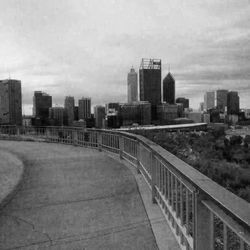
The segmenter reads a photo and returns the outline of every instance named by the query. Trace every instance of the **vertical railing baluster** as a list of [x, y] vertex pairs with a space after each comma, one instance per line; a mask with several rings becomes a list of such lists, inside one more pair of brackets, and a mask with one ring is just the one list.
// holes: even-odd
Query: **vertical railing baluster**
[[186, 225], [187, 235], [189, 235], [189, 192], [187, 188], [186, 190]]
[[223, 223], [223, 249], [225, 250], [229, 249], [227, 247], [228, 240], [227, 239], [227, 227], [225, 223]]
[[152, 199], [152, 203], [156, 203], [156, 187], [155, 189], [156, 181], [157, 171], [156, 169], [155, 158], [152, 152], [153, 151], [149, 152], [150, 156], [150, 160], [151, 174], [152, 172], [151, 179], [151, 183]]

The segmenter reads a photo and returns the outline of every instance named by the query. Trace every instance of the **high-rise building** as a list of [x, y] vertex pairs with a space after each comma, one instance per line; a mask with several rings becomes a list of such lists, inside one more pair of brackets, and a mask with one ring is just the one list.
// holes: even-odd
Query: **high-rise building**
[[22, 100], [21, 85], [21, 81], [12, 79], [8, 79], [6, 80], [0, 80], [0, 124], [17, 125], [22, 125]]
[[182, 97], [180, 97], [176, 99], [176, 103], [180, 103], [183, 104], [183, 109], [188, 108], [189, 108], [189, 99]]
[[36, 118], [41, 120], [41, 126], [49, 116], [49, 108], [53, 107], [52, 106], [52, 96], [48, 95], [48, 94], [41, 91], [36, 91], [34, 92], [33, 101], [33, 116]]
[[91, 118], [91, 98], [87, 98], [81, 97], [83, 98], [79, 100], [78, 111], [79, 120], [82, 119], [87, 119]]
[[206, 92], [204, 96], [204, 110], [207, 111], [210, 109], [214, 108], [215, 106], [215, 92], [213, 91], [208, 91], [210, 92]]
[[199, 111], [203, 112], [204, 110], [204, 102], [200, 102]]
[[94, 107], [95, 128], [96, 127], [97, 128], [103, 128], [105, 117], [105, 107], [103, 106], [98, 106], [100, 105]]
[[166, 76], [163, 81], [163, 101], [169, 104], [175, 104], [175, 80], [171, 73], [169, 72]]
[[224, 113], [226, 110], [227, 104], [227, 100], [228, 90], [227, 90], [220, 89], [216, 91], [216, 106], [219, 111]]
[[74, 97], [70, 96], [66, 96], [65, 99], [64, 105], [66, 118], [67, 120], [67, 125], [71, 126], [73, 124], [74, 118], [74, 112], [75, 104]]
[[238, 92], [234, 91], [230, 91], [229, 93], [228, 91], [227, 98], [227, 114], [234, 115], [238, 115], [239, 113], [239, 99]]
[[65, 113], [65, 109], [62, 107], [53, 107], [49, 108], [49, 119], [51, 120], [52, 124], [52, 125], [59, 126], [63, 126], [64, 122]]
[[138, 78], [137, 74], [134, 69], [135, 68], [131, 68], [130, 72], [128, 73], [127, 80], [128, 96], [128, 103], [133, 102], [139, 101], [138, 100]]
[[161, 60], [157, 59], [147, 59], [143, 58], [140, 67], [139, 72], [140, 94], [140, 101], [147, 101], [151, 103], [151, 116], [152, 120], [156, 120], [157, 118], [157, 113], [156, 106], [161, 103]]

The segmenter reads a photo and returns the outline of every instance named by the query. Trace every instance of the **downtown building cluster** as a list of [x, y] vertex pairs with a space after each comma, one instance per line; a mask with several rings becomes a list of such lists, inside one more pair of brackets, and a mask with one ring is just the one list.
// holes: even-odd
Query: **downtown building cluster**
[[197, 122], [223, 122], [236, 123], [239, 121], [250, 119], [250, 110], [240, 110], [238, 92], [219, 89], [220, 90], [206, 92], [204, 96], [204, 102], [201, 103], [199, 111], [194, 111], [189, 108], [189, 99], [182, 97], [176, 98], [175, 79], [170, 70], [162, 81], [162, 64], [160, 59], [147, 59], [143, 58], [140, 65], [138, 74], [133, 66], [127, 76], [127, 103], [108, 103], [104, 106], [100, 105], [95, 106], [93, 115], [91, 112], [91, 97], [83, 97], [76, 102], [74, 96], [66, 96], [64, 100], [64, 106], [53, 105], [52, 96], [42, 91], [35, 91], [33, 98], [33, 112], [32, 116], [22, 116], [22, 100], [21, 81], [12, 79], [0, 80], [0, 125], [50, 126], [72, 126], [104, 128], [115, 128], [145, 125], [162, 125], [186, 123]]
[[200, 103], [200, 111], [203, 115], [205, 117], [204, 121], [208, 123], [210, 122], [215, 123], [230, 123], [234, 124], [239, 121], [243, 121], [249, 118], [248, 115], [248, 110], [240, 110], [240, 98], [237, 91], [231, 91], [224, 89], [217, 89], [219, 90], [205, 92], [204, 97], [204, 102]]

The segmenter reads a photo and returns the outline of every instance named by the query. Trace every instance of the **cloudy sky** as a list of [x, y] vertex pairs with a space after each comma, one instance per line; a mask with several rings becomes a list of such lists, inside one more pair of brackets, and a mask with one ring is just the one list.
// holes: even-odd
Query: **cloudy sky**
[[0, 18], [0, 78], [4, 79], [10, 77], [22, 80], [23, 101], [25, 114], [31, 114], [33, 92], [38, 89], [53, 95], [53, 104], [62, 105], [65, 95], [73, 95], [77, 99], [83, 96], [91, 96], [93, 104], [102, 104], [113, 101], [125, 102], [127, 90], [126, 84], [127, 74], [132, 64], [137, 70], [140, 64], [141, 58], [161, 58], [163, 65], [162, 78], [168, 71], [168, 64], [171, 64], [171, 71], [176, 80], [176, 95], [188, 97], [193, 108], [197, 108], [203, 97], [205, 91], [221, 88], [239, 91], [241, 107], [250, 107], [250, 0], [125, 0], [0, 0], [1, 13]]

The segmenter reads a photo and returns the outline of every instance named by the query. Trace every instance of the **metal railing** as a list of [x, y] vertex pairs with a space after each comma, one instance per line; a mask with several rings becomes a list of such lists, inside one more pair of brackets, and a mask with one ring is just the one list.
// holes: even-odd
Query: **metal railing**
[[125, 160], [130, 162], [144, 178], [152, 192], [152, 201], [159, 205], [181, 248], [181, 249], [210, 250], [215, 249], [250, 250], [250, 204], [228, 191], [205, 176], [158, 145], [147, 139], [141, 136], [123, 132], [104, 130], [83, 130], [78, 128], [58, 127], [44, 127], [38, 128], [7, 126], [2, 126], [0, 129], [0, 139], [10, 139], [27, 140], [33, 138], [47, 142], [54, 142], [94, 148], [120, 155]]

